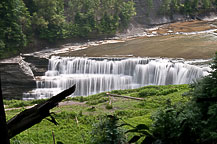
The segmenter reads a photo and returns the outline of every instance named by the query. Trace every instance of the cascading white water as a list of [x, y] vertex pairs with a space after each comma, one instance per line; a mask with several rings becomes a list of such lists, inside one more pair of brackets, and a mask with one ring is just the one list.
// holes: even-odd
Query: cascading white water
[[31, 92], [24, 95], [24, 99], [35, 98], [33, 99], [47, 98], [56, 94], [63, 90], [68, 88], [74, 84], [76, 84], [76, 90], [73, 96], [86, 96], [91, 94], [95, 94], [100, 92], [109, 91], [117, 89], [129, 89], [141, 87], [147, 85], [157, 85], [180, 84], [187, 84], [191, 83], [195, 80], [205, 75], [206, 72], [202, 68], [192, 65], [187, 64], [183, 62], [172, 61], [168, 59], [160, 59], [138, 58], [129, 58], [125, 59], [117, 58], [110, 59], [104, 58], [92, 58], [70, 57], [52, 57], [49, 61], [48, 71], [45, 74], [45, 76], [40, 77], [37, 83], [37, 88]]

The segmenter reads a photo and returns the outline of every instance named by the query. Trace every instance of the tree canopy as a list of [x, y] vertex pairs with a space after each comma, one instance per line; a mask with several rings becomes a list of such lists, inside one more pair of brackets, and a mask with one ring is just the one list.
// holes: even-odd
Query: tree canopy
[[88, 37], [91, 35], [111, 35], [115, 34], [119, 30], [124, 29], [128, 24], [132, 16], [136, 15], [135, 14], [134, 2], [130, 1], [118, 0], [45, 0], [2, 0], [0, 3], [0, 17], [1, 15], [0, 28], [1, 33], [0, 36], [0, 59], [18, 53], [23, 47], [27, 46], [29, 42], [34, 41], [35, 38], [44, 40], [52, 42], [58, 39], [62, 39], [78, 37]]

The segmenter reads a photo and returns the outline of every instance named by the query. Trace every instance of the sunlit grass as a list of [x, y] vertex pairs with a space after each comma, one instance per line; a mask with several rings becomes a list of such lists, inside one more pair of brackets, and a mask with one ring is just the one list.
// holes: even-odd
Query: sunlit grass
[[[54, 133], [56, 142], [59, 141], [63, 142], [65, 144], [76, 144], [89, 143], [90, 137], [91, 139], [90, 132], [91, 132], [93, 123], [98, 122], [98, 116], [110, 114], [116, 114], [119, 118], [128, 123], [135, 125], [142, 123], [148, 125], [152, 125], [151, 115], [155, 113], [157, 109], [165, 106], [168, 101], [171, 101], [173, 104], [178, 103], [183, 103], [189, 101], [189, 96], [183, 96], [181, 95], [189, 90], [188, 85], [172, 85], [168, 86], [150, 86], [137, 89], [129, 90], [119, 90], [113, 91], [110, 93], [139, 97], [139, 93], [145, 89], [158, 89], [157, 95], [145, 96], [143, 101], [134, 100], [121, 98], [112, 98], [112, 109], [105, 108], [108, 104], [109, 100], [105, 93], [98, 94], [91, 96], [85, 97], [67, 98], [70, 100], [83, 101], [79, 104], [60, 106], [55, 108], [51, 111], [57, 114], [54, 116], [59, 124], [56, 126], [45, 119], [40, 123], [23, 132], [10, 140], [12, 144], [44, 144], [53, 143], [53, 139], [52, 132]], [[7, 119], [12, 117], [23, 110], [24, 108], [17, 110], [6, 111]], [[34, 104], [30, 101], [23, 101], [24, 105], [20, 105], [23, 107], [25, 105]], [[7, 104], [12, 108], [13, 103], [8, 101]], [[167, 91], [168, 93], [161, 94], [162, 91]], [[170, 89], [177, 89], [175, 91]], [[20, 100], [19, 103], [23, 103]]]

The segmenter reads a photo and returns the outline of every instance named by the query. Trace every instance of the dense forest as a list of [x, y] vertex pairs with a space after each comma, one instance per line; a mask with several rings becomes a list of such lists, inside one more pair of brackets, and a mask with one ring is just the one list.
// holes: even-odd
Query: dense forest
[[26, 46], [32, 41], [36, 39], [42, 39], [47, 41], [52, 42], [58, 39], [64, 39], [78, 37], [87, 37], [92, 34], [99, 35], [105, 34], [108, 35], [112, 35], [118, 30], [124, 29], [127, 25], [130, 19], [135, 13], [134, 3], [131, 1], [126, 2], [122, 0], [77, 0], [32, 0], [2, 0], [0, 3], [0, 15], [1, 19], [0, 24], [0, 57], [2, 58], [12, 54], [16, 54], [21, 49]]
[[[217, 7], [217, 0], [163, 0], [163, 3], [161, 7], [159, 12], [162, 14], [172, 15], [176, 13], [179, 13], [194, 17], [195, 16], [199, 14], [205, 14], [206, 12], [215, 11]], [[151, 5], [152, 5], [151, 1], [150, 4]], [[148, 0], [150, 1], [152, 0]]]

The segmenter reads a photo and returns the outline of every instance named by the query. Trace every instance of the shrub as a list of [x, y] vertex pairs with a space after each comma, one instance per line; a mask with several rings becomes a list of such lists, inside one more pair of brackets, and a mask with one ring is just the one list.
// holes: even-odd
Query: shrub
[[93, 129], [91, 133], [92, 137], [91, 142], [91, 144], [125, 144], [126, 142], [126, 138], [124, 134], [123, 129], [119, 127], [118, 122], [118, 118], [116, 116], [108, 115], [109, 116], [104, 116], [99, 118], [99, 122], [94, 124], [93, 127]]
[[108, 109], [112, 109], [113, 108], [112, 104], [106, 104], [106, 107], [104, 108]]
[[157, 140], [161, 143], [171, 143], [175, 144], [186, 143], [198, 144], [205, 143], [217, 143], [217, 130], [216, 132], [217, 127], [216, 123], [217, 115], [217, 106], [216, 102], [217, 96], [217, 53], [211, 65], [212, 70], [210, 74], [194, 84], [192, 88], [193, 88], [192, 92], [189, 92], [189, 94], [192, 94], [192, 99], [186, 104], [178, 105], [172, 105], [169, 102], [165, 109], [159, 110], [157, 114], [153, 118], [153, 134]]
[[142, 90], [138, 93], [139, 97], [143, 97], [150, 96], [157, 95], [158, 91], [158, 90], [154, 88], [149, 88], [151, 89], [146, 89]]
[[158, 95], [167, 95], [178, 91], [178, 89], [176, 88], [172, 88], [170, 89], [166, 89], [159, 92]]

